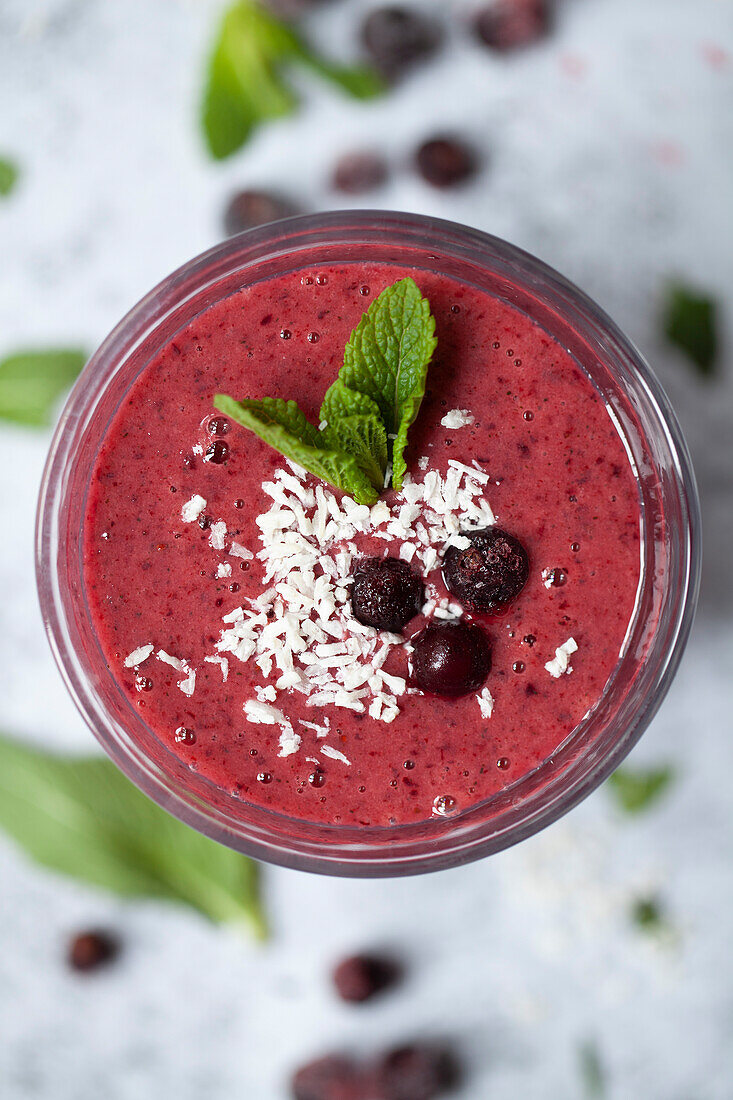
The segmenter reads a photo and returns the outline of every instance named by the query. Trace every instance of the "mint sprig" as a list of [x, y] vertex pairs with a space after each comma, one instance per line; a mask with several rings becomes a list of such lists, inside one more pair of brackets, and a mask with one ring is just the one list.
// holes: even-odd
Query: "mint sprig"
[[237, 400], [225, 395], [215, 395], [215, 407], [259, 436], [271, 446], [318, 477], [353, 496], [361, 504], [373, 505], [384, 486], [391, 452], [393, 488], [401, 489], [406, 469], [405, 453], [409, 429], [418, 413], [425, 391], [428, 368], [437, 342], [429, 303], [409, 276], [382, 291], [363, 316], [345, 347], [344, 363], [335, 382], [327, 390], [320, 411], [321, 428], [310, 423], [295, 402], [272, 398]]
[[62, 757], [29, 747], [0, 735], [0, 825], [34, 860], [50, 869], [124, 897], [169, 900], [189, 905], [214, 921], [249, 927], [261, 939], [268, 929], [261, 904], [257, 864], [184, 825], [143, 795], [109, 759], [94, 757]]
[[291, 114], [297, 106], [298, 98], [283, 79], [282, 69], [299, 63], [336, 84], [353, 97], [362, 99], [377, 95], [382, 89], [382, 83], [371, 70], [361, 67], [347, 67], [329, 63], [314, 52], [296, 31], [276, 18], [255, 0], [237, 0], [225, 13], [209, 61], [202, 111], [202, 125], [209, 150], [215, 158], [222, 159], [232, 154], [244, 144], [257, 126], [264, 122]]

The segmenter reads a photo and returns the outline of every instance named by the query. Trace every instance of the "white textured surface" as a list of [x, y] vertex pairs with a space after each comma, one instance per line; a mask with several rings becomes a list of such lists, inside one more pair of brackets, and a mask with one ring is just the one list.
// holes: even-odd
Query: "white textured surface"
[[[557, 34], [547, 45], [511, 59], [493, 60], [454, 30], [446, 53], [384, 101], [358, 107], [312, 84], [302, 113], [259, 134], [244, 152], [221, 166], [205, 161], [194, 124], [202, 51], [218, 4], [200, 0], [1, 0], [0, 7], [0, 148], [24, 164], [22, 187], [0, 207], [0, 354], [22, 344], [95, 343], [154, 281], [217, 238], [221, 205], [234, 185], [295, 186], [313, 208], [334, 204], [323, 183], [344, 139], [384, 146], [399, 168], [379, 204], [452, 217], [512, 239], [561, 269], [598, 299], [652, 359], [676, 405], [692, 447], [703, 494], [707, 558], [702, 607], [692, 644], [667, 703], [633, 756], [636, 763], [675, 761], [681, 778], [661, 807], [641, 818], [621, 820], [603, 790], [543, 835], [482, 864], [416, 881], [353, 883], [273, 870], [265, 877], [276, 936], [261, 950], [184, 912], [155, 905], [124, 905], [38, 871], [0, 841], [3, 922], [0, 955], [0, 1078], [3, 1100], [280, 1099], [289, 1067], [316, 1052], [342, 1044], [366, 1050], [428, 1030], [461, 1037], [470, 1064], [466, 1100], [581, 1100], [576, 1047], [590, 1037], [601, 1049], [611, 1100], [728, 1100], [733, 1094], [733, 831], [732, 614], [733, 407], [730, 359], [724, 381], [702, 387], [658, 340], [655, 312], [661, 277], [680, 272], [727, 299], [728, 339], [732, 310], [731, 177], [733, 63], [712, 65], [708, 46], [733, 47], [731, 0], [564, 0]], [[60, 683], [41, 631], [31, 570], [33, 509], [47, 438], [1, 428], [0, 485], [5, 535], [0, 556], [0, 720], [4, 729], [60, 747], [87, 750], [91, 743]], [[330, 998], [325, 977], [330, 962], [347, 948], [391, 944], [411, 961], [411, 979], [398, 994], [362, 1011], [348, 1011]], [[462, 193], [440, 195], [419, 184], [405, 166], [406, 151], [429, 130], [446, 126], [471, 133], [488, 156], [485, 173]], [[99, 922], [120, 926], [127, 948], [119, 966], [83, 981], [68, 975], [59, 961], [68, 931]], [[649, 888], [661, 891], [676, 931], [671, 944], [654, 944], [628, 926], [629, 899]], [[312, 23], [342, 49], [361, 3], [344, 1], [325, 8]]]

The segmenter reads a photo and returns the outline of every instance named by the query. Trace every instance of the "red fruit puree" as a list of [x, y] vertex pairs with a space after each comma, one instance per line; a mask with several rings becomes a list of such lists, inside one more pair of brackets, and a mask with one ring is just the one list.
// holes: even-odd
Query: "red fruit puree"
[[[85, 536], [85, 581], [94, 622], [110, 671], [159, 741], [209, 780], [242, 800], [315, 822], [381, 826], [429, 819], [434, 813], [457, 813], [514, 782], [549, 758], [599, 698], [619, 659], [635, 602], [640, 570], [640, 512], [636, 482], [620, 435], [594, 385], [562, 346], [524, 315], [489, 294], [441, 275], [378, 264], [356, 263], [286, 274], [250, 287], [212, 306], [162, 350], [135, 381], [101, 444], [89, 492]], [[298, 478], [279, 454], [241, 426], [214, 413], [212, 395], [294, 398], [315, 423], [324, 391], [337, 375], [351, 330], [380, 290], [410, 273], [436, 317], [438, 342], [420, 415], [410, 431], [407, 458], [413, 482], [463, 477], [479, 507], [490, 507], [499, 526], [519, 538], [530, 556], [530, 578], [518, 598], [499, 616], [465, 615], [486, 630], [494, 655], [483, 693], [447, 698], [410, 691], [404, 639], [355, 634], [356, 643], [371, 646], [360, 691], [345, 692], [350, 708], [327, 701], [329, 686], [308, 693], [283, 685], [312, 673], [316, 660], [332, 661], [318, 684], [337, 674], [349, 638], [348, 565], [363, 553], [399, 555], [405, 541], [419, 550], [411, 565], [427, 577], [426, 608], [404, 630], [405, 640], [425, 625], [425, 614], [446, 618], [460, 614], [440, 579], [440, 543], [433, 546], [424, 503], [401, 516], [411, 530], [388, 534], [406, 500], [390, 491], [381, 498], [391, 509], [378, 535], [365, 524], [330, 550], [347, 554], [331, 586], [347, 629], [316, 637], [277, 688], [286, 634], [274, 637], [275, 665], [245, 647], [236, 655], [237, 608], [252, 616], [252, 602], [270, 590], [260, 622], [278, 630], [290, 611], [288, 582], [263, 578], [262, 527], [299, 497], [287, 488], [295, 484], [312, 519], [317, 486], [325, 516], [338, 515], [342, 495], [310, 476]], [[477, 471], [472, 480], [451, 460]]]

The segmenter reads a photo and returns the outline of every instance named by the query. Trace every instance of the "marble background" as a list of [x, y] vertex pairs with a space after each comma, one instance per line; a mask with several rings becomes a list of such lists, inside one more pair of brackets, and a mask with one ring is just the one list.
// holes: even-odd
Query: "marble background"
[[[465, 1100], [582, 1100], [588, 1093], [579, 1068], [579, 1048], [594, 1043], [605, 1071], [605, 1094], [613, 1100], [728, 1100], [733, 1096], [733, 691], [733, 583], [733, 373], [726, 353], [719, 380], [704, 385], [659, 338], [657, 315], [662, 280], [677, 273], [713, 292], [721, 304], [727, 350], [733, 314], [732, 184], [733, 8], [730, 0], [564, 0], [553, 39], [512, 59], [496, 59], [469, 41], [459, 24], [470, 3], [432, 3], [452, 28], [443, 54], [385, 99], [360, 106], [306, 79], [301, 113], [260, 132], [245, 150], [220, 166], [206, 160], [195, 123], [204, 52], [220, 5], [210, 0], [0, 0], [0, 150], [22, 163], [22, 184], [0, 207], [0, 356], [24, 345], [95, 345], [136, 299], [169, 270], [219, 239], [223, 204], [237, 186], [278, 185], [315, 210], [341, 204], [326, 182], [347, 133], [355, 146], [375, 144], [389, 153], [397, 170], [373, 204], [455, 218], [509, 238], [559, 268], [601, 302], [650, 358], [674, 401], [692, 448], [703, 499], [707, 557], [700, 610], [690, 647], [665, 706], [632, 756], [636, 764], [674, 763], [678, 777], [668, 796], [646, 815], [625, 819], [603, 788], [546, 833], [483, 863], [420, 879], [371, 883], [330, 880], [270, 868], [264, 882], [275, 935], [263, 949], [185, 911], [156, 904], [125, 904], [37, 869], [0, 838], [0, 1095], [6, 1100], [284, 1099], [288, 1073], [298, 1062], [335, 1045], [364, 1051], [424, 1033], [456, 1036], [468, 1065]], [[67, 697], [43, 637], [32, 572], [33, 511], [48, 435], [0, 428], [0, 724], [5, 731], [58, 748], [89, 751], [92, 741]], [[411, 977], [398, 993], [360, 1012], [334, 1000], [325, 977], [332, 960], [351, 948], [385, 944], [407, 958]], [[465, 131], [484, 152], [485, 168], [470, 187], [448, 195], [430, 190], [405, 166], [410, 149], [432, 129]], [[68, 933], [96, 923], [120, 929], [126, 946], [118, 965], [82, 981], [61, 961]], [[365, 2], [340, 0], [314, 16], [308, 29], [343, 57]], [[672, 930], [662, 939], [642, 934], [628, 918], [634, 897], [658, 892]]]

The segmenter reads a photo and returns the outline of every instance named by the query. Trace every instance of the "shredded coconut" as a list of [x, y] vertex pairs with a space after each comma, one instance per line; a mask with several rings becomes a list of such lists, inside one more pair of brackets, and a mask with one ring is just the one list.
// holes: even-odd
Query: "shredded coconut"
[[458, 409], [453, 409], [443, 416], [441, 420], [442, 426], [452, 430], [458, 429], [469, 425], [474, 422], [474, 417], [468, 410]]
[[562, 645], [555, 650], [555, 657], [550, 661], [545, 664], [545, 668], [553, 678], [559, 678], [564, 674], [568, 674], [572, 672], [572, 667], [569, 663], [569, 657], [578, 650], [578, 646], [575, 640], [571, 637]]
[[[350, 613], [348, 590], [358, 535], [400, 542], [399, 556], [421, 572], [424, 580], [440, 565], [440, 553], [447, 544], [465, 547], [469, 541], [459, 532], [491, 525], [496, 520], [484, 493], [489, 477], [481, 469], [451, 461], [445, 476], [428, 469], [420, 482], [407, 475], [391, 507], [382, 499], [369, 509], [345, 495], [341, 500], [325, 485], [311, 482], [300, 468], [279, 469], [261, 487], [272, 503], [256, 519], [262, 548], [254, 555], [263, 572], [263, 592], [223, 617], [223, 626], [215, 649], [245, 663], [254, 662], [268, 683], [244, 706], [248, 721], [281, 726], [281, 756], [295, 752], [300, 742], [285, 714], [274, 706], [279, 692], [296, 691], [309, 707], [339, 706], [390, 723], [399, 715], [399, 699], [408, 691], [405, 679], [382, 671], [391, 648], [405, 643], [400, 635], [381, 633], [354, 620]], [[436, 601], [427, 582], [425, 612], [447, 618], [460, 615], [463, 609], [447, 600]], [[210, 541], [213, 549], [224, 549], [227, 525], [220, 521], [211, 528]], [[321, 738], [330, 732], [327, 722], [300, 723]], [[252, 552], [232, 542], [229, 552], [236, 557], [253, 557]]]
[[207, 663], [219, 665], [221, 669], [223, 682], [226, 682], [228, 678], [229, 664], [228, 659], [220, 656], [206, 656], [204, 659]]
[[207, 502], [202, 496], [195, 494], [191, 499], [182, 506], [181, 513], [181, 517], [184, 522], [188, 523], [196, 521], [205, 509]]
[[124, 666], [128, 668], [136, 667], [144, 662], [153, 653], [154, 645], [150, 643], [138, 647], [127, 656], [124, 661]]
[[350, 766], [351, 762], [342, 752], [327, 745], [322, 745], [319, 751], [325, 756], [331, 759], [339, 761], [349, 766]]
[[486, 718], [490, 718], [492, 714], [494, 705], [494, 700], [488, 688], [485, 688], [476, 696], [482, 717]]
[[229, 552], [230, 555], [245, 560], [252, 560], [254, 557], [254, 553], [234, 540], [231, 544]]
[[218, 521], [212, 525], [210, 532], [209, 543], [212, 549], [217, 550], [224, 550], [227, 531], [226, 524], [222, 521]]

